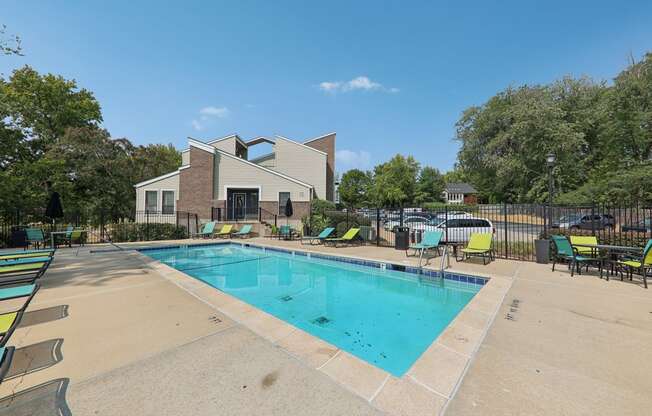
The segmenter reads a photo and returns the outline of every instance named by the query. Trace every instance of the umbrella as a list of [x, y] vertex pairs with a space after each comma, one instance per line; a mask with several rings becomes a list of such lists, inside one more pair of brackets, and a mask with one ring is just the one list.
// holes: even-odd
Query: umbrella
[[46, 212], [46, 216], [52, 219], [61, 218], [64, 216], [60, 197], [59, 193], [55, 191], [51, 195], [47, 207]]
[[287, 223], [287, 218], [291, 217], [293, 214], [293, 208], [292, 203], [290, 198], [288, 198], [286, 202], [284, 213], [286, 217], [286, 225]]

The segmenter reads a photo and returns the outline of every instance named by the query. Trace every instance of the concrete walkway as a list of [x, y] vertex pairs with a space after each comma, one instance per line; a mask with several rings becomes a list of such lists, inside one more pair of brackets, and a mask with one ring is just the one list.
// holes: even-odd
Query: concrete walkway
[[[225, 316], [145, 266], [137, 255], [126, 252], [91, 254], [86, 247], [77, 254], [75, 250], [60, 250], [22, 324], [9, 342], [18, 349], [9, 377], [0, 387], [0, 415], [70, 414], [75, 415], [161, 415], [272, 414], [363, 415], [380, 413], [372, 404]], [[447, 415], [558, 415], [562, 414], [621, 415], [650, 415], [652, 366], [652, 293], [636, 284], [583, 275], [572, 279], [564, 268], [553, 274], [548, 266], [500, 260], [489, 265], [452, 262], [452, 269], [477, 274], [515, 278], [492, 326], [467, 368], [467, 373], [445, 410]], [[315, 250], [415, 265], [415, 258], [406, 259], [404, 252], [370, 246], [333, 249], [313, 245]], [[397, 414], [431, 414], [415, 402]], [[272, 242], [286, 247], [307, 248], [295, 242]]]

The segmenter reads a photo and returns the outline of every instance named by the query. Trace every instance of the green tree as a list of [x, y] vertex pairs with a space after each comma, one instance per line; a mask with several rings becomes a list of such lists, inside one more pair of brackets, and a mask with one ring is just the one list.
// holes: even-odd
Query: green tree
[[415, 197], [415, 203], [420, 204], [428, 202], [437, 202], [442, 201], [442, 194], [445, 188], [445, 183], [443, 175], [439, 171], [438, 169], [431, 167], [424, 167], [421, 171], [417, 183], [417, 191]]
[[374, 169], [373, 183], [371, 188], [370, 199], [378, 206], [399, 206], [413, 204], [417, 189], [417, 176], [419, 172], [419, 163], [411, 156], [405, 157], [397, 153], [390, 161], [376, 166]]
[[171, 144], [166, 145], [156, 144], [151, 144], [146, 146], [139, 146], [133, 150], [133, 183], [137, 183], [149, 179], [165, 174], [178, 168], [181, 164], [181, 153]]
[[341, 202], [348, 207], [360, 207], [369, 202], [368, 198], [372, 180], [371, 174], [357, 169], [353, 169], [343, 173], [338, 190]]

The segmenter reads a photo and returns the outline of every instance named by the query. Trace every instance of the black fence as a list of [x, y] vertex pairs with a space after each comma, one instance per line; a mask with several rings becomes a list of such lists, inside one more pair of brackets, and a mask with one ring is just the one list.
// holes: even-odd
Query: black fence
[[444, 232], [443, 241], [465, 243], [473, 232], [489, 232], [493, 234], [496, 257], [533, 261], [535, 257], [534, 241], [552, 234], [579, 235], [595, 235], [600, 243], [630, 246], [644, 246], [648, 239], [652, 238], [652, 206], [631, 205], [627, 206], [610, 206], [599, 204], [576, 206], [549, 206], [538, 204], [494, 204], [490, 205], [460, 206], [448, 205], [437, 208], [412, 208], [390, 209], [366, 208], [352, 210], [330, 211], [312, 214], [305, 229], [314, 234], [326, 227], [335, 227], [337, 235], [341, 237], [350, 227], [359, 227], [361, 236], [369, 244], [394, 247], [396, 231], [399, 227], [405, 227], [409, 232], [410, 242], [419, 242], [425, 231], [440, 230]]
[[[198, 232], [199, 222], [197, 214], [181, 211], [177, 211], [171, 214], [151, 211], [136, 211], [126, 217], [116, 217], [101, 212], [94, 215], [88, 215], [80, 213], [68, 213], [64, 217], [53, 222], [39, 212], [26, 213], [17, 211], [13, 216], [0, 217], [0, 247], [14, 247], [24, 245], [24, 229], [29, 228], [41, 228], [49, 244], [52, 232], [66, 231], [70, 226], [76, 229], [86, 230], [82, 234], [79, 242], [85, 244], [130, 242], [188, 238], [193, 234]], [[61, 240], [62, 234], [55, 234], [56, 239]]]

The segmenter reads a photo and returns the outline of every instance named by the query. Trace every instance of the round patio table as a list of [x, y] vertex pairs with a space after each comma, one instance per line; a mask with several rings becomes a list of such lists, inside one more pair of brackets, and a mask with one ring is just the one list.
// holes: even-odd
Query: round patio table
[[[611, 273], [614, 274], [614, 266], [618, 260], [618, 256], [622, 254], [627, 254], [634, 253], [640, 255], [642, 254], [643, 248], [639, 247], [622, 246], [603, 244], [572, 244], [573, 247], [586, 247], [595, 249], [597, 251], [606, 251], [607, 253], [605, 256], [597, 257], [601, 262], [601, 266], [604, 267], [605, 260], [611, 264]], [[609, 281], [609, 271], [606, 274], [606, 280]], [[601, 277], [602, 279], [602, 272]]]

